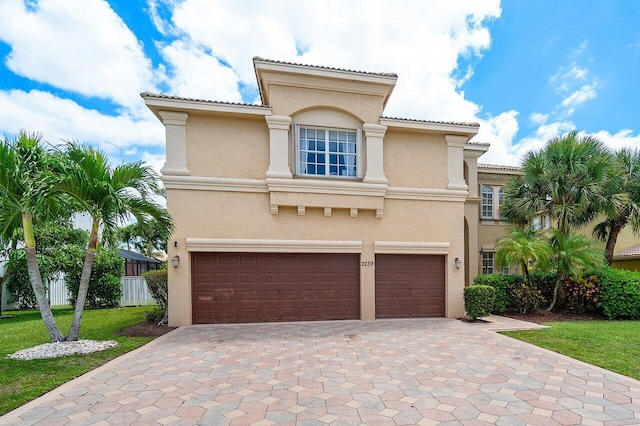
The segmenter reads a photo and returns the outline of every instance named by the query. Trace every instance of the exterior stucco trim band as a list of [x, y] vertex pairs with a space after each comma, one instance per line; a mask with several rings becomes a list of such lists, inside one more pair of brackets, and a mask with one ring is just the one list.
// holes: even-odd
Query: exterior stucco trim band
[[374, 253], [379, 254], [422, 254], [445, 255], [449, 254], [450, 243], [446, 242], [418, 242], [374, 241]]
[[286, 240], [264, 239], [225, 239], [203, 238], [187, 238], [186, 241], [187, 250], [191, 252], [256, 252], [265, 253], [269, 252], [282, 253], [362, 253], [362, 241], [312, 240]]

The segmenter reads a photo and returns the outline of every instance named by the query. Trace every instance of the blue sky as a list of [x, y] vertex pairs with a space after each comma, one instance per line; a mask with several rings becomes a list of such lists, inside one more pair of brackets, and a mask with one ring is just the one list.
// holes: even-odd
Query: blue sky
[[145, 91], [224, 101], [257, 102], [257, 92], [251, 58], [255, 55], [278, 60], [369, 71], [398, 73], [398, 82], [384, 115], [431, 120], [477, 121], [482, 127], [475, 141], [491, 143], [491, 150], [479, 160], [486, 163], [517, 164], [523, 152], [543, 146], [547, 140], [572, 130], [593, 134], [613, 148], [640, 145], [640, 131], [635, 104], [640, 95], [637, 79], [640, 68], [640, 1], [536, 1], [458, 0], [454, 2], [398, 0], [394, 2], [325, 0], [311, 2], [230, 0], [0, 0], [0, 132], [10, 137], [21, 129], [41, 132], [48, 141], [57, 143], [62, 139], [78, 139], [103, 148], [115, 162], [144, 159], [158, 169], [164, 161], [164, 128], [144, 105], [138, 93]]

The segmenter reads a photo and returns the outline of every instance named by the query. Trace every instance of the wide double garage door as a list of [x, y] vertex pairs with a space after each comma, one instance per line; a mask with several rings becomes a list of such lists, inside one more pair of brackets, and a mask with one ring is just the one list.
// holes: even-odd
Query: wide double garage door
[[278, 254], [256, 253], [193, 253], [192, 261], [193, 297], [193, 323], [220, 323], [360, 319], [360, 301], [359, 254]]
[[[193, 323], [220, 323], [360, 319], [360, 254], [286, 254], [264, 253], [192, 253]], [[376, 318], [444, 317], [444, 256], [410, 255], [375, 255], [375, 288]]]

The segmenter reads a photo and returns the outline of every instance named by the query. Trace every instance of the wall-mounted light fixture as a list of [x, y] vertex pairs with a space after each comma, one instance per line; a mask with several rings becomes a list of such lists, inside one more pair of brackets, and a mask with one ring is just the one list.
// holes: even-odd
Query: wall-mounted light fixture
[[180, 258], [179, 255], [175, 255], [171, 260], [173, 267], [176, 268], [178, 267], [180, 262]]
[[174, 247], [178, 248], [176, 247], [178, 247], [178, 242], [176, 241], [174, 241]]
[[461, 262], [459, 258], [457, 257], [456, 257], [454, 262], [455, 264], [456, 269], [460, 269], [461, 265]]

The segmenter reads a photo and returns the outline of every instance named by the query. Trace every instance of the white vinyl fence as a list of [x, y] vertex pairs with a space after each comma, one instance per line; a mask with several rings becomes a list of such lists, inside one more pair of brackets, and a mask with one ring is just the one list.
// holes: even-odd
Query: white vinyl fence
[[[121, 307], [127, 306], [150, 305], [156, 304], [147, 287], [146, 278], [137, 276], [121, 276], [122, 291], [122, 295], [120, 303]], [[70, 308], [69, 297], [69, 292], [66, 286], [64, 278], [49, 281], [47, 286], [50, 304], [51, 307], [60, 308]]]

